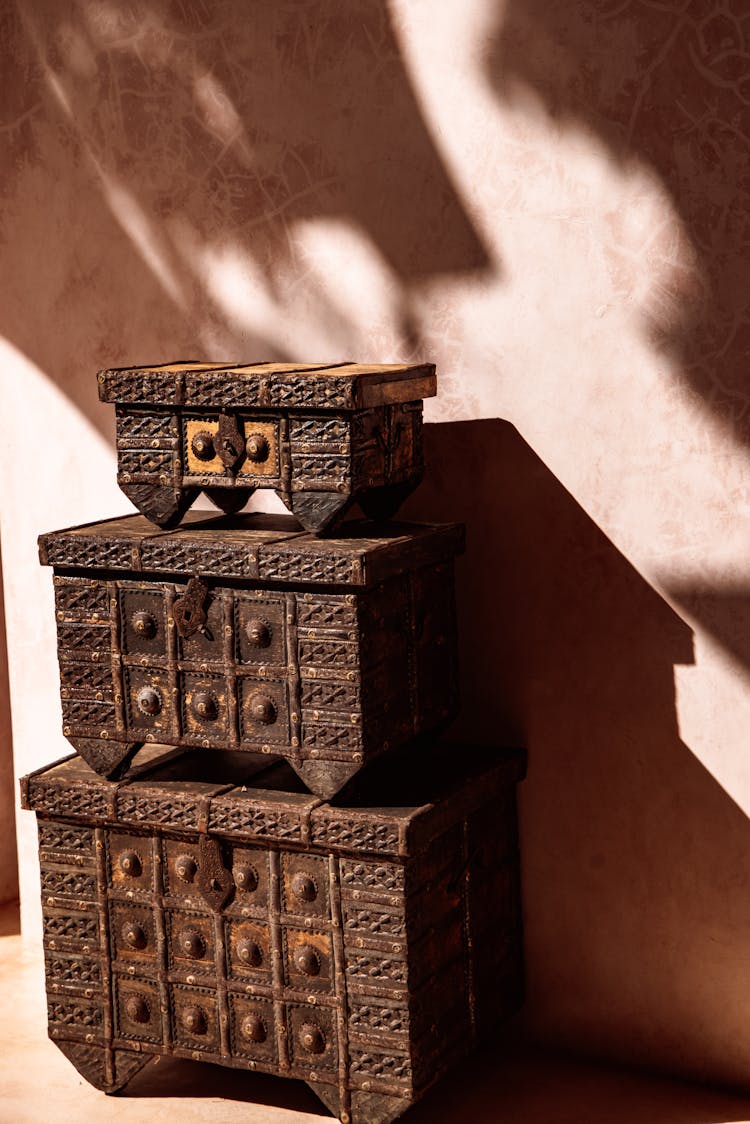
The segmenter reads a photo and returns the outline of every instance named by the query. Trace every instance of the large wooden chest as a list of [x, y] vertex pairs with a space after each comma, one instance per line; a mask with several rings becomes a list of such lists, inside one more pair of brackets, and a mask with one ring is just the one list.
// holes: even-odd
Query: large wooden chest
[[189, 362], [102, 371], [98, 376], [100, 399], [117, 404], [118, 484], [140, 511], [163, 528], [176, 525], [202, 489], [226, 513], [238, 512], [256, 488], [272, 488], [308, 530], [320, 532], [331, 527], [355, 499], [371, 518], [388, 519], [422, 478], [422, 398], [436, 394], [434, 365], [394, 365], [261, 363], [246, 365]]
[[304, 793], [286, 763], [235, 754], [147, 748], [128, 777], [120, 782], [100, 778], [77, 756], [46, 768], [22, 780], [23, 804], [37, 813], [44, 917], [44, 940], [50, 1036], [90, 1083], [108, 1092], [121, 1087], [154, 1055], [171, 1054], [300, 1078], [308, 1083], [343, 1123], [379, 1124], [396, 1118], [492, 1025], [519, 1005], [522, 988], [515, 785], [524, 770], [522, 754], [433, 747], [397, 760], [383, 758], [360, 779], [360, 793], [343, 808]]
[[41, 559], [54, 567], [64, 734], [93, 767], [107, 776], [121, 775], [138, 747], [151, 742], [265, 753], [284, 756], [312, 791], [327, 798], [337, 792], [367, 760], [445, 725], [457, 710], [453, 557], [463, 547], [461, 526], [346, 524], [346, 536], [319, 540], [287, 516], [205, 517], [193, 512], [176, 531], [161, 531], [139, 514], [41, 536]]

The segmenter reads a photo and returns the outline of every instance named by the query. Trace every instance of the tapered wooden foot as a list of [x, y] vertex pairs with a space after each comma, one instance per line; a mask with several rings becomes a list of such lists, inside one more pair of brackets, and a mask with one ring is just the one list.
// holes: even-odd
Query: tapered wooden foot
[[413, 480], [408, 482], [404, 482], [370, 489], [358, 495], [357, 501], [364, 514], [369, 518], [377, 522], [384, 522], [392, 518], [405, 500], [417, 486], [419, 480]]
[[214, 505], [227, 515], [233, 515], [240, 511], [248, 501], [256, 489], [248, 488], [228, 487], [230, 488], [205, 488], [204, 493]]
[[53, 1038], [53, 1041], [89, 1084], [106, 1093], [113, 1093], [124, 1087], [139, 1070], [151, 1060], [152, 1055], [122, 1050], [112, 1050], [103, 1046]]
[[306, 530], [318, 534], [330, 532], [352, 504], [352, 497], [346, 494], [325, 492], [303, 491], [284, 494], [277, 490], [279, 497], [292, 512]]
[[344, 786], [361, 768], [361, 763], [357, 763], [308, 760], [297, 765], [290, 761], [301, 780], [318, 797], [329, 799], [336, 795]]
[[195, 500], [199, 492], [198, 488], [185, 488], [177, 490], [168, 486], [162, 486], [120, 483], [123, 492], [143, 515], [163, 529], [170, 529], [177, 526], [186, 512]]
[[353, 1091], [351, 1095], [351, 1110], [350, 1115], [352, 1124], [389, 1124], [400, 1117], [413, 1103], [412, 1099], [396, 1097], [388, 1095]]
[[346, 1112], [346, 1120], [353, 1124], [390, 1124], [401, 1116], [413, 1103], [412, 1099], [353, 1091], [350, 1096], [350, 1105], [342, 1105], [342, 1098], [337, 1087], [317, 1082], [307, 1082], [308, 1086], [338, 1120], [344, 1119], [342, 1114]]
[[117, 780], [126, 772], [134, 755], [142, 747], [143, 742], [123, 742], [100, 739], [91, 739], [69, 736], [68, 740], [73, 747], [93, 770], [100, 775], [112, 780]]

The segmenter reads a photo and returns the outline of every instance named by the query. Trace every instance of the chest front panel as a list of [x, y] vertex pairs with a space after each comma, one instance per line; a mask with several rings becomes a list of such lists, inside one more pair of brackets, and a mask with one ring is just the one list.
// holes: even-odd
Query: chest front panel
[[394, 577], [376, 588], [355, 593], [294, 592], [212, 585], [203, 602], [204, 623], [198, 631], [180, 629], [176, 612], [185, 597], [189, 582], [54, 576], [64, 733], [73, 741], [84, 738], [143, 743], [152, 742], [279, 754], [300, 768], [308, 761], [331, 761], [355, 768], [388, 745], [397, 745], [451, 717], [456, 707], [452, 567], [447, 564]]

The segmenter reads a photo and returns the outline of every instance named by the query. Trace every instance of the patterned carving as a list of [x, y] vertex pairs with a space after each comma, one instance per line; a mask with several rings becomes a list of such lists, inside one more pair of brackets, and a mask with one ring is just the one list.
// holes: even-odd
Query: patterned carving
[[317, 842], [324, 842], [330, 846], [366, 851], [398, 853], [399, 835], [395, 825], [369, 818], [349, 820], [338, 817], [334, 818], [316, 818], [313, 825], [312, 838]]
[[45, 938], [73, 940], [77, 941], [98, 943], [98, 922], [96, 917], [85, 915], [66, 915], [62, 916], [55, 914], [53, 915], [45, 915], [43, 923], [43, 930]]
[[104, 817], [108, 809], [108, 803], [105, 789], [93, 783], [90, 788], [82, 790], [79, 786], [61, 786], [50, 789], [46, 786], [42, 786], [36, 781], [32, 781], [30, 786], [31, 804], [36, 811], [45, 810], [53, 814], [78, 816], [88, 819], [92, 817]]
[[211, 831], [279, 839], [296, 840], [301, 839], [301, 828], [299, 820], [295, 815], [257, 806], [248, 801], [236, 801], [223, 800], [211, 802], [210, 826]]
[[255, 559], [249, 547], [241, 544], [220, 546], [215, 543], [204, 543], [196, 541], [184, 540], [162, 542], [156, 539], [144, 541], [141, 548], [141, 561], [143, 569], [183, 574], [194, 574], [199, 567], [201, 574], [253, 577], [256, 571]]
[[95, 654], [100, 656], [108, 654], [110, 646], [110, 630], [109, 625], [70, 624], [62, 621], [58, 627], [58, 646], [60, 659], [71, 659], [70, 652], [76, 653], [79, 659], [86, 657], [90, 658]]
[[63, 824], [39, 820], [38, 824], [39, 842], [40, 850], [67, 852], [77, 855], [85, 851], [91, 852], [93, 848], [93, 829], [88, 827], [74, 827]]
[[225, 373], [220, 372], [192, 373], [187, 374], [185, 385], [185, 403], [192, 406], [224, 406], [230, 402], [234, 408], [258, 406], [261, 394], [262, 380], [256, 374], [233, 378]]
[[345, 455], [333, 455], [321, 453], [306, 453], [292, 454], [292, 467], [296, 477], [301, 481], [305, 481], [306, 486], [314, 487], [315, 483], [324, 480], [333, 480], [338, 483], [349, 481], [351, 475], [349, 457]]
[[311, 665], [317, 667], [326, 667], [333, 666], [351, 668], [357, 667], [359, 663], [359, 646], [356, 641], [347, 641], [335, 639], [314, 639], [300, 638], [298, 641], [299, 665]]
[[71, 1026], [87, 1028], [99, 1028], [102, 1023], [102, 1012], [100, 1007], [75, 1002], [71, 1001], [54, 1001], [48, 1002], [48, 1018], [50, 1023]]
[[[355, 752], [362, 750], [362, 733], [359, 727], [351, 725], [329, 725], [310, 723], [305, 722], [303, 740], [304, 745], [307, 750], [311, 749], [324, 750], [327, 756], [331, 756], [335, 753], [348, 756]], [[307, 712], [303, 710], [303, 720]]]
[[139, 449], [130, 449], [120, 448], [118, 454], [118, 474], [133, 476], [140, 474], [162, 475], [171, 473], [173, 454], [171, 450]]
[[358, 685], [351, 684], [332, 683], [306, 679], [301, 681], [301, 693], [300, 697], [303, 710], [328, 709], [349, 712], [360, 708], [360, 689]]
[[357, 580], [352, 559], [335, 555], [323, 556], [298, 552], [283, 552], [269, 548], [261, 550], [259, 576], [264, 579], [285, 582], [318, 582], [324, 584], [351, 583]]
[[353, 1003], [351, 1009], [348, 1022], [351, 1034], [365, 1035], [371, 1032], [405, 1035], [409, 1031], [409, 1017], [408, 1010], [404, 1007], [381, 1006], [365, 1003]]
[[355, 935], [365, 934], [371, 936], [377, 936], [393, 938], [404, 938], [406, 930], [406, 923], [404, 915], [387, 913], [370, 908], [368, 909], [345, 909], [345, 933]]
[[178, 399], [177, 376], [173, 373], [163, 373], [135, 368], [126, 370], [114, 370], [107, 373], [106, 391], [108, 400], [126, 403], [145, 403], [157, 402], [167, 404], [176, 403]]
[[97, 890], [96, 877], [92, 874], [78, 870], [71, 871], [47, 869], [42, 872], [41, 886], [44, 894], [95, 898]]
[[319, 416], [321, 417], [291, 417], [290, 422], [290, 438], [294, 446], [322, 444], [333, 444], [340, 445], [349, 443], [349, 425], [346, 418]]
[[333, 598], [321, 598], [309, 601], [303, 598], [298, 598], [297, 605], [297, 621], [299, 629], [312, 628], [319, 630], [343, 630], [350, 631], [356, 629], [357, 623], [357, 605], [348, 603], [342, 598], [339, 602]]
[[98, 617], [107, 620], [109, 611], [106, 583], [85, 579], [66, 579], [55, 577], [55, 593], [56, 611], [72, 618], [84, 620]]
[[117, 794], [117, 809], [118, 819], [125, 822], [137, 824], [148, 824], [198, 829], [201, 810], [199, 798], [188, 794], [171, 793], [162, 797], [131, 792], [126, 787]]
[[60, 666], [61, 689], [64, 698], [66, 694], [95, 699], [100, 694], [103, 700], [110, 700], [113, 695], [113, 688], [111, 670], [109, 666], [97, 664], [77, 663], [65, 661]]
[[374, 985], [382, 984], [387, 985], [397, 984], [401, 985], [406, 983], [407, 975], [407, 966], [403, 960], [387, 957], [380, 957], [375, 953], [359, 953], [349, 950], [347, 954], [346, 971], [347, 978], [355, 982], [367, 982]]
[[50, 982], [63, 985], [67, 984], [76, 985], [99, 984], [101, 977], [99, 962], [93, 959], [72, 959], [56, 957], [51, 957], [46, 960], [46, 974]]
[[126, 541], [108, 541], [102, 537], [86, 538], [77, 534], [68, 536], [54, 535], [44, 536], [43, 541], [45, 545], [48, 564], [55, 566], [74, 566], [84, 568], [92, 568], [128, 570], [132, 567], [133, 559], [131, 545]]
[[154, 440], [165, 441], [173, 439], [176, 434], [176, 429], [174, 415], [159, 413], [141, 413], [116, 409], [117, 438], [119, 443], [126, 445], [131, 441], [150, 441]]
[[89, 699], [72, 699], [63, 697], [62, 704], [63, 723], [72, 727], [85, 726], [95, 726], [97, 730], [112, 726], [115, 720], [115, 710], [114, 705]]
[[370, 863], [347, 859], [342, 859], [340, 865], [342, 886], [347, 889], [358, 890], [368, 890], [393, 894], [403, 893], [404, 887], [404, 867], [393, 864]]
[[369, 1050], [359, 1050], [352, 1048], [350, 1056], [350, 1072], [365, 1077], [402, 1081], [410, 1081], [412, 1073], [409, 1055], [398, 1055], [390, 1052], [386, 1053], [381, 1053]]

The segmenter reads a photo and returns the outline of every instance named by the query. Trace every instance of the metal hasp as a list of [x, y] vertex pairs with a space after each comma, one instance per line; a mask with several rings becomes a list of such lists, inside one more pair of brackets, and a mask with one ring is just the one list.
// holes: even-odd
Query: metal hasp
[[208, 764], [199, 752], [144, 749], [127, 780], [103, 780], [76, 756], [22, 779], [23, 804], [38, 816], [49, 1036], [88, 1082], [112, 1093], [157, 1055], [173, 1055], [302, 1079], [344, 1124], [384, 1124], [397, 1118], [491, 1029], [519, 1006], [522, 996], [521, 931], [515, 788], [524, 771], [524, 754], [431, 744], [418, 754], [383, 759], [363, 774], [345, 809], [304, 793], [286, 764], [257, 757], [241, 762], [244, 783], [237, 784], [237, 754], [216, 755]]
[[139, 514], [44, 535], [39, 541], [42, 561], [53, 566], [64, 735], [98, 773], [122, 776], [138, 747], [149, 742], [284, 756], [312, 792], [329, 799], [374, 757], [444, 728], [458, 710], [453, 564], [464, 543], [460, 525], [392, 524], [385, 528], [364, 522], [346, 524], [346, 536], [324, 540], [301, 530], [289, 516], [205, 517], [193, 512], [174, 532], [160, 531]]
[[164, 529], [177, 526], [201, 490], [227, 515], [238, 512], [257, 488], [272, 488], [306, 529], [316, 533], [330, 533], [355, 501], [369, 518], [381, 521], [392, 517], [423, 476], [422, 399], [436, 395], [435, 367], [431, 364], [401, 365], [258, 363], [249, 365], [179, 362], [155, 366], [104, 370], [97, 375], [100, 399], [116, 405], [118, 484], [144, 516]]

